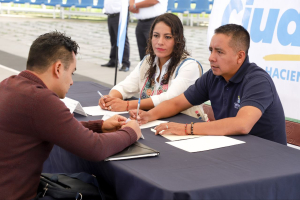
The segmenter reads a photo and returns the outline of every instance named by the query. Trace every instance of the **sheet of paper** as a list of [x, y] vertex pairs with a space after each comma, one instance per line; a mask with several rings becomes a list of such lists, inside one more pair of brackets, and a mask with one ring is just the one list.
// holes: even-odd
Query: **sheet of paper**
[[162, 123], [166, 123], [169, 121], [156, 120], [154, 121], [152, 121], [147, 123], [140, 126], [141, 129], [149, 128], [155, 126], [156, 126]]
[[82, 115], [87, 116], [86, 112], [85, 112], [80, 103], [80, 102], [77, 101], [67, 97], [66, 97], [63, 99], [60, 100], [63, 101], [65, 104], [68, 109], [69, 107], [69, 109], [71, 113], [75, 112]]
[[246, 142], [242, 141], [228, 137], [224, 136], [204, 136], [200, 137], [191, 139], [168, 142], [165, 142], [173, 146], [186, 151], [191, 152], [196, 152], [209, 150], [214, 149], [231, 146], [244, 143]]
[[[162, 136], [169, 140], [174, 141], [179, 140], [190, 139], [200, 137], [204, 137], [200, 135], [181, 135], [167, 134], [163, 134], [165, 135], [160, 135]], [[155, 129], [151, 129], [151, 131], [155, 133], [156, 131]]]
[[111, 117], [115, 115], [114, 113], [105, 113], [107, 114], [103, 115], [102, 120], [104, 120], [105, 122], [105, 120], [110, 118]]
[[120, 114], [127, 113], [127, 111], [121, 112], [115, 112], [101, 109], [101, 107], [99, 106], [91, 106], [87, 107], [83, 107], [83, 110], [89, 115], [93, 116], [108, 115], [112, 116], [116, 114]]

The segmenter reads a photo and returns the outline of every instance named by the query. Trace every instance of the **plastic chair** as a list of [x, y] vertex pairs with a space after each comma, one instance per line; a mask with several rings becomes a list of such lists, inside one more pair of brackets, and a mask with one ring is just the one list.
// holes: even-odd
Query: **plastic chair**
[[191, 9], [190, 8], [189, 13], [197, 13], [197, 14], [205, 12], [206, 14], [210, 14], [211, 12], [209, 8], [210, 3], [209, 2], [208, 0], [195, 0], [193, 1], [197, 4], [196, 5], [195, 9]]
[[12, 0], [0, 0], [0, 3], [12, 3], [14, 1]]
[[168, 0], [167, 11], [167, 12], [172, 10], [175, 9], [175, 0]]
[[92, 7], [94, 2], [93, 0], [81, 0], [81, 3], [78, 3], [74, 6], [78, 8], [83, 8]]
[[190, 8], [191, 2], [190, 0], [177, 0], [178, 5], [177, 8], [172, 9], [169, 11], [176, 13], [184, 13], [189, 12]]
[[[183, 23], [183, 13], [185, 13], [189, 15], [189, 11], [191, 8], [191, 1], [189, 0], [177, 0], [177, 8], [171, 9], [170, 10], [171, 12], [176, 13], [181, 13], [181, 15], [179, 15], [179, 17], [182, 23]], [[187, 19], [187, 23], [188, 25], [188, 21]]]
[[[211, 13], [210, 6], [210, 1], [208, 0], [195, 0], [193, 1], [197, 4], [196, 5], [195, 9], [190, 9], [189, 13], [191, 14], [190, 16], [190, 25], [193, 26], [193, 16], [192, 14], [201, 14], [201, 12], [204, 16], [204, 14], [209, 14]], [[209, 19], [205, 19], [205, 17], [203, 16], [203, 21], [207, 21]], [[200, 21], [199, 16], [200, 15], [197, 15], [198, 22]]]
[[31, 0], [14, 0], [13, 3], [16, 4], [27, 4], [31, 3]]
[[60, 16], [62, 16], [61, 11], [56, 10], [63, 4], [62, 1], [63, 0], [51, 0], [50, 3], [46, 3], [43, 5], [49, 6], [53, 6], [53, 17], [55, 20], [56, 16], [56, 12], [60, 12]]
[[45, 3], [45, 5], [50, 6], [56, 7], [60, 7], [63, 3], [62, 4], [62, 0], [51, 0], [50, 3]]
[[48, 3], [48, 0], [37, 0], [34, 2], [30, 2], [30, 4], [35, 5], [45, 5], [45, 3]]
[[104, 7], [104, 0], [98, 0], [97, 5], [91, 7], [94, 8], [103, 9]]
[[77, 3], [78, 5], [78, 0], [67, 0], [66, 4], [61, 4], [61, 7], [70, 7], [71, 9], [71, 7], [76, 5]]

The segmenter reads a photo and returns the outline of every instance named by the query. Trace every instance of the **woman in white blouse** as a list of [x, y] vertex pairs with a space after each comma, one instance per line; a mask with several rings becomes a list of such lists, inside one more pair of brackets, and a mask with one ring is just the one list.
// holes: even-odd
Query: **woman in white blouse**
[[[202, 75], [202, 67], [199, 62], [189, 56], [189, 54], [185, 48], [185, 38], [183, 34], [183, 27], [181, 21], [176, 15], [170, 13], [166, 13], [157, 17], [151, 26], [147, 49], [147, 54], [144, 58], [129, 75], [121, 82], [112, 88], [109, 94], [99, 99], [99, 104], [102, 109], [107, 109], [113, 111], [126, 111], [137, 108], [138, 100], [132, 100], [128, 101], [124, 100], [130, 98], [136, 94], [139, 93], [141, 100], [140, 105], [140, 109], [149, 110], [164, 101], [180, 95]], [[184, 113], [197, 118], [207, 121], [207, 115], [205, 114], [201, 105], [195, 106], [183, 112]]]

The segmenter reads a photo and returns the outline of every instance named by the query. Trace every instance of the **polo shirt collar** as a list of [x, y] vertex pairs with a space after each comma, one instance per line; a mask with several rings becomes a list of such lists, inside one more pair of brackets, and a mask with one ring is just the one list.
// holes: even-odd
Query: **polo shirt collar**
[[26, 70], [21, 72], [20, 72], [19, 76], [25, 77], [26, 78], [37, 83], [41, 85], [45, 88], [47, 88], [47, 87], [41, 79], [32, 73], [28, 70]]
[[249, 64], [249, 56], [247, 56], [244, 61], [240, 68], [239, 69], [236, 73], [229, 81], [235, 83], [239, 83], [241, 80], [242, 82], [242, 80], [246, 74]]

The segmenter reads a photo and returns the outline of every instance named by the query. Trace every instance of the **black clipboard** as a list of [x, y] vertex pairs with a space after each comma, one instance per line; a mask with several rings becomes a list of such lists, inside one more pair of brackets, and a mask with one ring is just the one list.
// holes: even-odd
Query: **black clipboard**
[[145, 157], [149, 157], [158, 156], [160, 152], [147, 146], [139, 142], [136, 142], [126, 148], [122, 151], [116, 154], [105, 159], [105, 161], [112, 161], [119, 160], [132, 159]]

